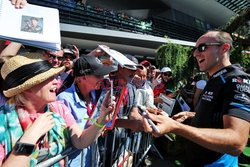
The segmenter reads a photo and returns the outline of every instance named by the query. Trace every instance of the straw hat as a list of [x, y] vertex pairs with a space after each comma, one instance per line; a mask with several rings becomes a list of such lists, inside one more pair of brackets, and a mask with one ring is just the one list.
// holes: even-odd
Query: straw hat
[[6, 97], [11, 97], [16, 95], [39, 84], [64, 70], [64, 67], [57, 68], [53, 68], [53, 66], [47, 61], [46, 61], [41, 53], [29, 53], [23, 56], [18, 55], [11, 58], [6, 62], [4, 64], [1, 69], [1, 74], [3, 79], [4, 79], [6, 89], [3, 92]]

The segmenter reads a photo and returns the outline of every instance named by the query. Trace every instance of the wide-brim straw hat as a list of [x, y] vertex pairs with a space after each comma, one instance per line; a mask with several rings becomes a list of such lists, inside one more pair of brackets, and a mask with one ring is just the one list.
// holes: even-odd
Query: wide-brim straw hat
[[[64, 67], [55, 68], [51, 65], [49, 63], [43, 56], [41, 53], [29, 53], [27, 54], [22, 56], [20, 55], [14, 56], [4, 63], [1, 69], [1, 75], [5, 82], [5, 84], [4, 82], [6, 88], [3, 92], [6, 97], [12, 97], [23, 92], [24, 91], [29, 89], [36, 85], [37, 85], [45, 81], [51, 77], [56, 75], [65, 69], [64, 68]], [[44, 69], [39, 71], [39, 68], [44, 68], [37, 65], [35, 70], [32, 65], [36, 64], [37, 63], [41, 65], [44, 63], [47, 67]], [[20, 77], [21, 76], [23, 77], [21, 82], [16, 78]], [[13, 82], [7, 82], [11, 77], [12, 81]]]

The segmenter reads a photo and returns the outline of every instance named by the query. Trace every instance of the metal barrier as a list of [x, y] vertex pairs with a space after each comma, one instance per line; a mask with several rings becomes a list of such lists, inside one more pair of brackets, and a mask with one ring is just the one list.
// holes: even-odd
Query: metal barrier
[[[133, 167], [139, 167], [142, 162], [151, 147], [152, 139], [152, 135], [147, 133], [141, 132], [132, 133], [130, 130], [121, 128], [115, 128], [111, 131], [107, 131], [107, 135], [99, 137], [97, 141], [93, 144], [94, 146], [94, 159], [92, 159], [92, 167]], [[37, 167], [45, 167], [50, 166], [62, 159], [67, 158], [67, 156], [73, 153], [78, 150], [72, 148], [68, 148], [62, 153], [54, 157], [42, 162], [37, 165]], [[67, 159], [65, 163], [68, 167], [68, 163]]]

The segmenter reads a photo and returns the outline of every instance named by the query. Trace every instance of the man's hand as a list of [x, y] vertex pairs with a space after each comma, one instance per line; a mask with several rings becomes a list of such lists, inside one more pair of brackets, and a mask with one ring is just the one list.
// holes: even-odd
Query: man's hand
[[154, 103], [161, 103], [162, 105], [163, 101], [160, 97], [156, 97], [155, 99], [154, 97]]
[[162, 110], [157, 108], [153, 108], [147, 107], [147, 111], [154, 114], [157, 114], [161, 112], [165, 112]]
[[144, 131], [148, 133], [152, 133], [154, 136], [158, 137], [167, 133], [171, 132], [174, 128], [176, 121], [175, 121], [167, 116], [164, 112], [161, 112], [157, 114], [147, 113], [149, 118], [150, 119], [152, 120], [160, 131], [160, 133], [156, 133], [152, 128], [145, 117], [143, 120]]
[[[97, 57], [104, 56], [106, 55], [106, 52], [105, 52], [101, 49], [98, 47], [92, 51], [87, 55], [89, 55]], [[105, 47], [110, 48], [108, 46]], [[103, 46], [104, 46], [104, 45], [103, 44]]]
[[74, 54], [76, 57], [77, 60], [79, 57], [79, 53], [80, 55], [79, 50], [76, 45], [73, 45], [73, 49], [72, 50]]
[[20, 9], [18, 8], [22, 8], [26, 6], [27, 2], [26, 0], [11, 0], [11, 3], [16, 7], [14, 8]]

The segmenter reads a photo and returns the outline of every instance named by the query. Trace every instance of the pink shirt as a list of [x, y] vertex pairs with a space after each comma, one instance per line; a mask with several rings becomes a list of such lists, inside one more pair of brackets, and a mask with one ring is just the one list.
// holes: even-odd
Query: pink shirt
[[[52, 106], [52, 110], [54, 111], [51, 112], [54, 112], [58, 114], [65, 120], [67, 128], [68, 128], [74, 124], [75, 122], [74, 118], [73, 117], [69, 111], [69, 110], [62, 101], [56, 101], [51, 103], [48, 105]], [[5, 157], [5, 149], [4, 145], [0, 144], [0, 165], [1, 165]], [[36, 113], [34, 114], [30, 114], [30, 118], [33, 119], [35, 119], [39, 117], [42, 113]], [[54, 107], [54, 110], [53, 109]]]

